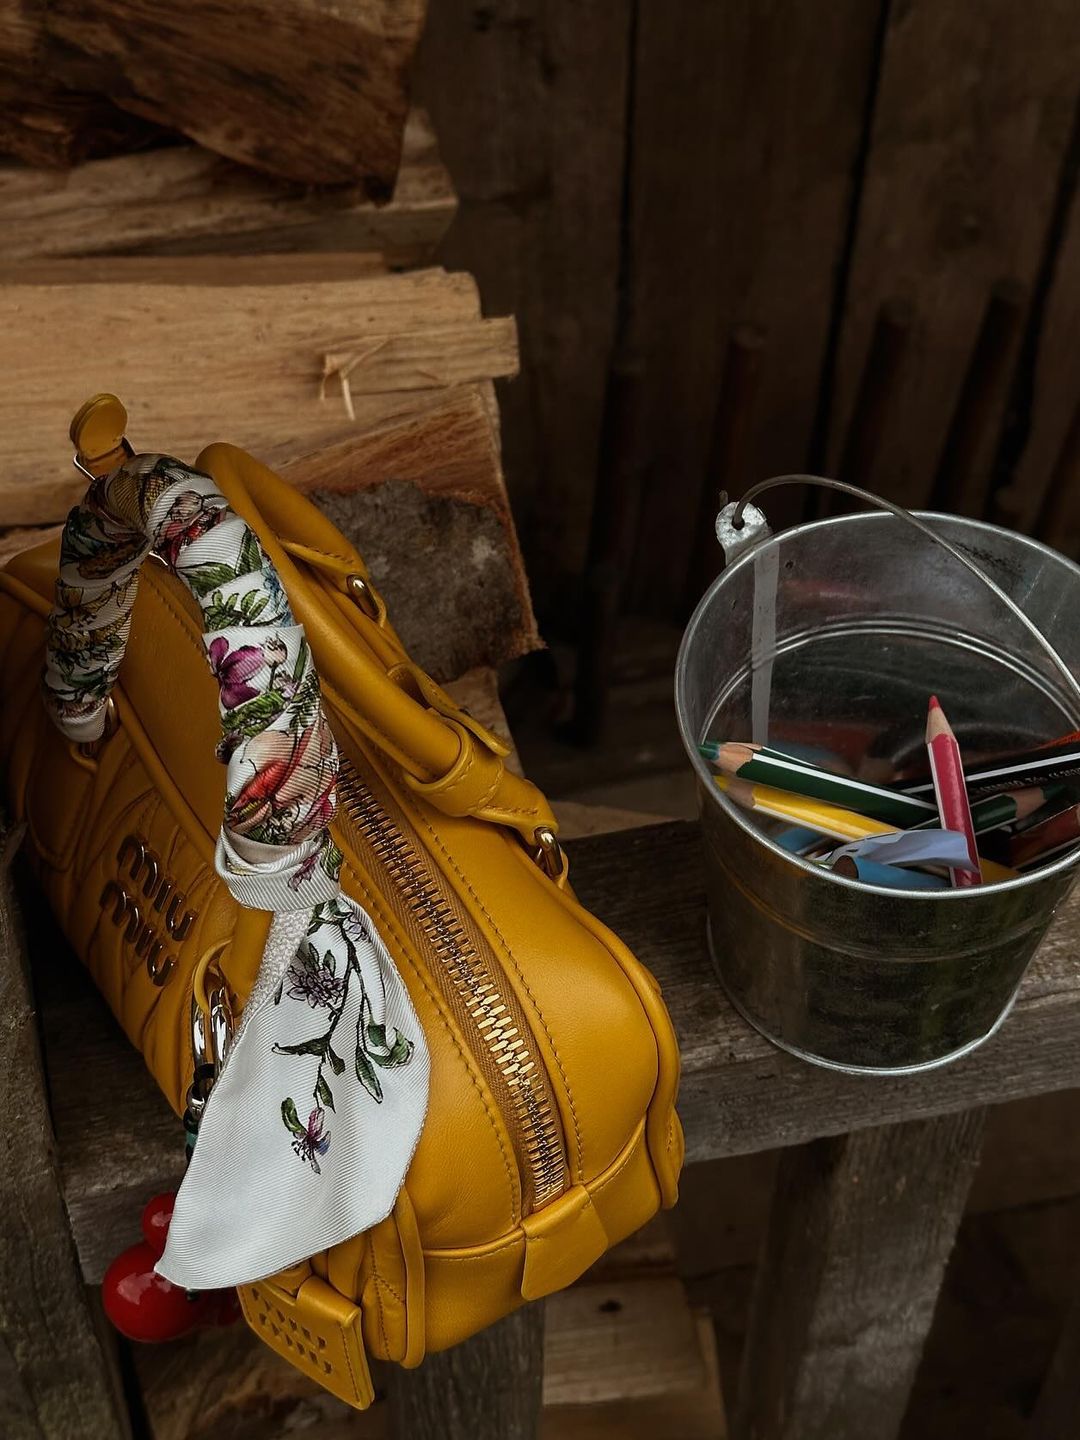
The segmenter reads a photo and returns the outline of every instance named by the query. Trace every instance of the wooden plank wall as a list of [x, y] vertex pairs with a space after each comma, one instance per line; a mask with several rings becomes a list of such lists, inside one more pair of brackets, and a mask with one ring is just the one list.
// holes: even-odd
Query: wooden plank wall
[[550, 614], [583, 564], [597, 463], [605, 378], [614, 337], [633, 0], [431, 0], [415, 86], [432, 107], [443, 154], [459, 194], [459, 212], [440, 254], [444, 264], [476, 275], [487, 313], [515, 313], [523, 362], [521, 385], [500, 387], [505, 468], [512, 479], [518, 529], [527, 537], [532, 588]]
[[[1080, 96], [1080, 6], [1069, 0], [839, 0], [827, 7], [801, 0], [432, 0], [418, 95], [430, 108], [463, 204], [443, 255], [477, 274], [489, 311], [514, 310], [521, 325], [523, 378], [504, 387], [507, 472], [542, 617], [568, 629], [587, 542], [607, 371], [616, 335], [641, 373], [630, 472], [641, 485], [640, 516], [625, 604], [636, 611], [676, 619], [683, 611], [702, 494], [785, 471], [840, 466], [872, 336], [882, 314], [907, 317], [872, 427], [877, 442], [858, 446], [861, 481], [905, 503], [926, 504], [993, 286], [1008, 281], [1014, 319], [982, 384], [983, 417], [954, 482], [974, 514], [992, 510], [992, 491], [1008, 485], [1010, 512], [1032, 527], [1080, 399], [1074, 339], [1080, 306], [1077, 107]], [[735, 474], [712, 475], [713, 419], [730, 337], [750, 328], [762, 345]], [[774, 521], [797, 519], [805, 501], [782, 492], [768, 501]]]
[[[912, 339], [869, 485], [906, 504], [926, 504], [953, 406], [992, 285], [1002, 278], [1016, 279], [1029, 296], [1037, 278], [1080, 81], [1080, 16], [1074, 0], [1037, 0], [1020, 8], [1012, 0], [910, 0], [894, 4], [889, 17], [839, 350], [829, 464], [835, 467], [876, 313], [882, 303], [897, 296], [913, 304]], [[998, 435], [988, 426], [972, 464], [988, 481]]]
[[[838, 257], [841, 251], [877, 27], [876, 5], [865, 0], [835, 0], [825, 10], [811, 3], [762, 3], [758, 0], [669, 0], [641, 6], [636, 53], [636, 102], [633, 119], [631, 312], [646, 365], [645, 489], [630, 599], [635, 608], [676, 613], [681, 605], [702, 484], [706, 483], [712, 421], [728, 337], [737, 326], [751, 326], [764, 334], [759, 391], [744, 457], [746, 472], [711, 481], [739, 493], [753, 477], [803, 470], [812, 430]], [[800, 497], [787, 493], [772, 510], [791, 516]]]

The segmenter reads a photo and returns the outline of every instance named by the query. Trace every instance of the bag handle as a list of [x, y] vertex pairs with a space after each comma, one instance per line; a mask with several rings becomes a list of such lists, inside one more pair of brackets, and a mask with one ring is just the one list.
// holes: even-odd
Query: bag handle
[[[401, 768], [404, 782], [435, 807], [452, 816], [467, 815], [517, 831], [543, 869], [561, 884], [566, 877], [565, 861], [557, 841], [557, 823], [546, 798], [533, 784], [504, 767], [505, 744], [457, 706], [450, 696], [413, 663], [389, 623], [360, 556], [327, 518], [285, 481], [237, 448], [217, 443], [202, 451], [197, 461], [252, 534], [319, 658], [323, 690], [350, 723]], [[124, 436], [127, 414], [116, 396], [98, 396], [83, 406], [71, 425], [77, 465], [93, 480], [130, 461], [133, 451]], [[364, 643], [353, 646], [341, 644], [341, 623], [353, 626]], [[107, 707], [102, 697], [100, 719], [93, 735], [85, 728], [79, 739], [94, 739], [103, 732]]]
[[[241, 903], [267, 909], [268, 886], [252, 891], [247, 869], [260, 862], [289, 867], [320, 859], [336, 809], [337, 749], [322, 707], [318, 676], [303, 627], [296, 623], [276, 570], [246, 523], [234, 514], [213, 480], [166, 456], [137, 455], [93, 478], [85, 499], [71, 511], [64, 529], [56, 601], [47, 623], [44, 686], [48, 711], [67, 738], [86, 744], [100, 739], [109, 725], [111, 694], [125, 653], [141, 565], [152, 554], [183, 581], [202, 608], [207, 656], [218, 683], [222, 734], [217, 756], [229, 764], [221, 841], [230, 888]], [[274, 883], [271, 908], [291, 908], [292, 897]]]
[[[358, 553], [340, 533], [304, 496], [264, 465], [230, 444], [213, 444], [200, 453], [197, 463], [211, 474], [238, 514], [247, 521], [278, 569], [297, 616], [304, 625], [318, 655], [325, 691], [359, 730], [401, 768], [405, 783], [445, 814], [467, 815], [516, 830], [548, 873], [552, 873], [558, 826], [548, 800], [535, 785], [504, 767], [507, 746], [465, 712], [409, 658], [387, 619]], [[347, 648], [340, 645], [340, 622], [354, 624], [366, 644]], [[374, 607], [351, 584], [358, 577], [375, 598]], [[556, 879], [564, 875], [565, 861], [559, 852]], [[313, 552], [321, 558], [318, 565], [306, 557]]]

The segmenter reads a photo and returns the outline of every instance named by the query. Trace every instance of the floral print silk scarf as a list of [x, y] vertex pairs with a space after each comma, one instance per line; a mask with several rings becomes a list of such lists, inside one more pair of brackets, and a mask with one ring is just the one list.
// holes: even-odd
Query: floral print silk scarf
[[217, 757], [227, 764], [225, 814], [217, 845], [216, 869], [241, 905], [275, 912], [255, 985], [206, 1106], [158, 1271], [187, 1289], [216, 1288], [261, 1279], [374, 1226], [390, 1212], [415, 1149], [426, 1111], [430, 1067], [426, 1044], [404, 984], [369, 916], [340, 889], [341, 854], [328, 833], [336, 808], [337, 751], [322, 706], [310, 649], [272, 566], [255, 536], [208, 477], [166, 457], [145, 454], [93, 482], [84, 502], [71, 512], [64, 532], [56, 604], [50, 617], [44, 683], [47, 704], [59, 728], [75, 742], [100, 738], [108, 699], [124, 656], [140, 564], [153, 552], [183, 579], [203, 610], [206, 655], [219, 687], [222, 734]]

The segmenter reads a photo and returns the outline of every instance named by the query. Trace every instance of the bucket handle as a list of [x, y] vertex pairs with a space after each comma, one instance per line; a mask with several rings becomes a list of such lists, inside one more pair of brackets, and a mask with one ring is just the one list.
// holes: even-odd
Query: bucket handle
[[763, 513], [750, 502], [765, 491], [787, 484], [803, 484], [829, 489], [850, 495], [891, 514], [908, 523], [923, 535], [942, 548], [986, 585], [1029, 633], [1066, 680], [1073, 696], [1080, 704], [1080, 682], [1045, 635], [1024, 612], [980, 566], [905, 508], [849, 483], [826, 477], [807, 474], [790, 474], [766, 479], [751, 486], [738, 502], [728, 502], [727, 492], [720, 492], [721, 507], [716, 520], [716, 533], [727, 563], [769, 537], [772, 533]]

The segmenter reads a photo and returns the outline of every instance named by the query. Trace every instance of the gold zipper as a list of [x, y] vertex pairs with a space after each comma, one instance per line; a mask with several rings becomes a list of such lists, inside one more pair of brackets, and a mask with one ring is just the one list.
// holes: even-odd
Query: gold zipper
[[523, 1010], [490, 946], [470, 917], [446, 893], [418, 843], [404, 813], [373, 774], [359, 775], [355, 761], [342, 753], [338, 781], [339, 817], [350, 843], [380, 892], [424, 959], [465, 1036], [505, 1119], [521, 1174], [523, 1216], [551, 1201], [564, 1191], [567, 1181], [566, 1147], [556, 1101]]

